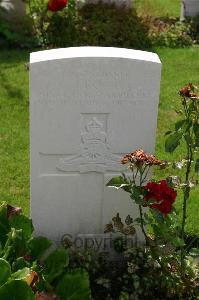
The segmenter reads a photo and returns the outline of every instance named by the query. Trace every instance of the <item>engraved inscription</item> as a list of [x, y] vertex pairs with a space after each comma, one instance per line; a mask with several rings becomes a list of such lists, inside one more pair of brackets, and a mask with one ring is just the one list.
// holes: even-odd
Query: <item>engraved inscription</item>
[[104, 157], [108, 155], [108, 150], [109, 148], [107, 142], [107, 135], [103, 130], [102, 132], [103, 124], [98, 121], [96, 117], [93, 117], [91, 121], [86, 124], [85, 128], [85, 132], [82, 132], [81, 137], [82, 145], [81, 143], [82, 151], [82, 157], [89, 161], [90, 162], [94, 162], [101, 161], [105, 158]]
[[[104, 172], [108, 170], [114, 171], [118, 171], [121, 169], [120, 164], [120, 160], [121, 156], [111, 152], [110, 147], [107, 140], [107, 122], [108, 114], [82, 114], [82, 122], [81, 135], [80, 154], [59, 159], [59, 163], [56, 169], [66, 172], [72, 171], [87, 172], [91, 171]], [[101, 120], [98, 119], [101, 118]]]
[[[66, 98], [64, 93], [58, 98], [56, 94], [53, 94], [53, 91], [45, 90], [39, 99], [33, 100], [42, 104], [46, 101], [49, 106], [56, 107], [57, 103], [61, 104], [82, 105], [92, 105], [103, 106], [108, 104], [113, 105], [120, 105], [118, 106], [127, 105], [140, 106], [147, 105], [149, 101], [148, 98], [156, 98], [156, 92], [152, 90], [153, 91], [146, 91], [140, 86], [136, 86], [136, 88], [132, 89], [132, 86], [126, 86], [124, 91], [122, 90], [116, 91], [105, 90], [105, 92], [102, 88], [97, 91], [92, 85], [92, 89], [86, 88], [86, 84], [81, 90], [81, 94], [77, 88], [71, 89], [70, 96]], [[56, 97], [56, 102], [55, 100]]]

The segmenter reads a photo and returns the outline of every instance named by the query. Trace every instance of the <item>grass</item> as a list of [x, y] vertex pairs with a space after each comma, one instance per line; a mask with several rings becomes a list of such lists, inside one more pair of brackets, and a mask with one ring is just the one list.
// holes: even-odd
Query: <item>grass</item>
[[180, 17], [180, 10], [181, 0], [135, 0], [134, 3], [136, 9], [138, 13], [138, 15], [149, 15], [159, 17]]
[[[175, 111], [176, 110], [180, 109], [180, 98], [178, 95], [179, 88], [185, 85], [190, 82], [192, 82], [196, 85], [199, 85], [198, 69], [199, 67], [199, 48], [173, 49], [158, 49], [156, 50], [160, 57], [162, 64], [162, 73], [161, 88], [160, 99], [161, 99], [159, 107], [158, 125], [157, 142], [156, 150], [162, 157], [164, 159], [169, 155], [164, 152], [164, 133], [169, 130], [173, 128], [174, 121], [178, 117]], [[176, 152], [175, 157], [179, 157], [182, 150], [181, 148]]]
[[[181, 107], [180, 102], [180, 98], [178, 95], [179, 88], [191, 82], [199, 86], [199, 79], [198, 75], [199, 63], [199, 48], [188, 48], [184, 49], [156, 49], [161, 59], [163, 67], [162, 70], [162, 75], [161, 88], [160, 101], [158, 119], [158, 125], [156, 145], [156, 153], [161, 159], [174, 160], [180, 160], [185, 152], [185, 148], [183, 145], [172, 154], [165, 153], [164, 149], [165, 135], [164, 137], [165, 132], [174, 128], [174, 124], [178, 117], [177, 113], [175, 111]], [[199, 235], [199, 215], [198, 211], [199, 205], [199, 188], [191, 191], [191, 196], [188, 205], [188, 214], [186, 231], [192, 235], [196, 234]], [[177, 207], [180, 208], [182, 203], [182, 193], [179, 193]], [[157, 174], [159, 178], [161, 174]], [[171, 174], [174, 174], [174, 169]]]
[[22, 207], [25, 213], [28, 214], [29, 210], [29, 132], [28, 125], [29, 121], [28, 116], [28, 73], [25, 69], [24, 64], [28, 59], [28, 55], [25, 51], [1, 51], [0, 54], [0, 167], [0, 197], [1, 201], [5, 201]]
[[[28, 98], [28, 72], [25, 67], [28, 60], [28, 53], [25, 51], [10, 50], [12, 51], [0, 51], [0, 149], [0, 199], [15, 205], [22, 207], [25, 214], [29, 213], [29, 118], [28, 109], [29, 111]], [[167, 130], [172, 129], [174, 123], [177, 117], [175, 109], [179, 108], [180, 102], [179, 103], [178, 91], [180, 87], [191, 81], [195, 84], [199, 84], [198, 70], [199, 68], [199, 48], [173, 49], [168, 49], [156, 49], [159, 55], [163, 64], [158, 122], [156, 149], [156, 153], [160, 158], [172, 160], [181, 157], [184, 150], [183, 146], [173, 155], [169, 155], [164, 152], [164, 134]], [[198, 209], [199, 195], [198, 190], [194, 190], [188, 205], [188, 219], [186, 231], [190, 234], [195, 234], [199, 235], [199, 218]], [[181, 206], [181, 200], [179, 196], [177, 206]], [[161, 176], [157, 172], [156, 177]]]

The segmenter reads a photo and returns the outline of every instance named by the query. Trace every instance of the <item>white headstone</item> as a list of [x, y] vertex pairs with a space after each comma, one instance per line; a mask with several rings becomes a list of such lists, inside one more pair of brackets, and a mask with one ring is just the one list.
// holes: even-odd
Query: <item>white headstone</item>
[[118, 211], [123, 218], [129, 214], [134, 217], [138, 217], [138, 212], [127, 194], [123, 191], [118, 191], [104, 186], [112, 177], [119, 174], [125, 168], [120, 163], [122, 155], [138, 148], [142, 148], [150, 153], [154, 152], [161, 69], [161, 64], [157, 55], [153, 53], [127, 49], [95, 47], [72, 48], [49, 50], [32, 53], [30, 57], [30, 128], [31, 150], [31, 214], [37, 234], [45, 235], [58, 242], [64, 234], [98, 234], [103, 233], [105, 224], [109, 223]]
[[22, 23], [25, 16], [25, 1], [21, 0], [4, 0], [0, 1], [0, 6], [3, 10], [2, 13], [5, 18], [11, 21], [17, 21]]
[[120, 7], [131, 8], [133, 4], [133, 0], [76, 0], [77, 6], [80, 8], [84, 6], [86, 4], [97, 4], [101, 2], [106, 4], [110, 4], [109, 5], [115, 4], [116, 7]]
[[182, 0], [181, 5], [181, 20], [184, 20], [185, 17], [194, 17], [198, 15], [199, 15], [199, 0]]

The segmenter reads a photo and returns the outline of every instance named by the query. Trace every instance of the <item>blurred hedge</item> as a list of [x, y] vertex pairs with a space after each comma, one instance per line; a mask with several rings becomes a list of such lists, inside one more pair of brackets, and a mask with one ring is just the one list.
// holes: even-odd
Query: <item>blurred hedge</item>
[[24, 23], [23, 27], [15, 32], [7, 22], [0, 18], [0, 43], [10, 46], [14, 46], [34, 48], [36, 47], [51, 48], [78, 46], [83, 46], [87, 45], [94, 46], [107, 46], [131, 48], [135, 49], [148, 50], [155, 46], [172, 47], [183, 47], [192, 45], [199, 42], [199, 19], [197, 18], [182, 23], [176, 18], [156, 18], [149, 16], [138, 16], [135, 9], [127, 9], [123, 7], [118, 8], [113, 5], [110, 5], [101, 3], [84, 5], [81, 9], [77, 9], [75, 5], [75, 0], [70, 0], [68, 7], [56, 13], [51, 13], [46, 9], [47, 0], [42, 0], [38, 1], [32, 1], [31, 14]]

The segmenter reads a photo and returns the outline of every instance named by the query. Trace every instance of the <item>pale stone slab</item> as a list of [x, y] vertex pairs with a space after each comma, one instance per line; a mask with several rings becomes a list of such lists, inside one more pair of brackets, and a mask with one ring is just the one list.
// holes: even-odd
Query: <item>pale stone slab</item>
[[151, 153], [154, 151], [161, 70], [161, 64], [157, 54], [127, 49], [95, 47], [72, 48], [51, 50], [32, 53], [30, 57], [30, 129], [31, 151], [31, 214], [37, 234], [44, 235], [59, 242], [64, 234], [100, 234], [104, 232], [104, 227], [118, 211], [123, 218], [130, 214], [135, 218], [138, 212], [129, 197], [125, 192], [112, 189], [105, 186], [109, 179], [124, 170], [120, 163], [121, 156], [138, 148], [142, 148]]
[[25, 17], [25, 1], [21, 0], [4, 0], [0, 1], [0, 7], [3, 8], [3, 12], [0, 13], [5, 17], [5, 18], [10, 20], [11, 21], [16, 21], [23, 22], [23, 18]]
[[184, 20], [185, 17], [194, 17], [198, 15], [199, 15], [199, 0], [183, 0], [181, 3], [181, 20]]
[[98, 4], [100, 2], [111, 5], [113, 4], [117, 7], [121, 7], [132, 8], [133, 4], [133, 0], [76, 0], [77, 6], [79, 8], [83, 7], [86, 4]]

